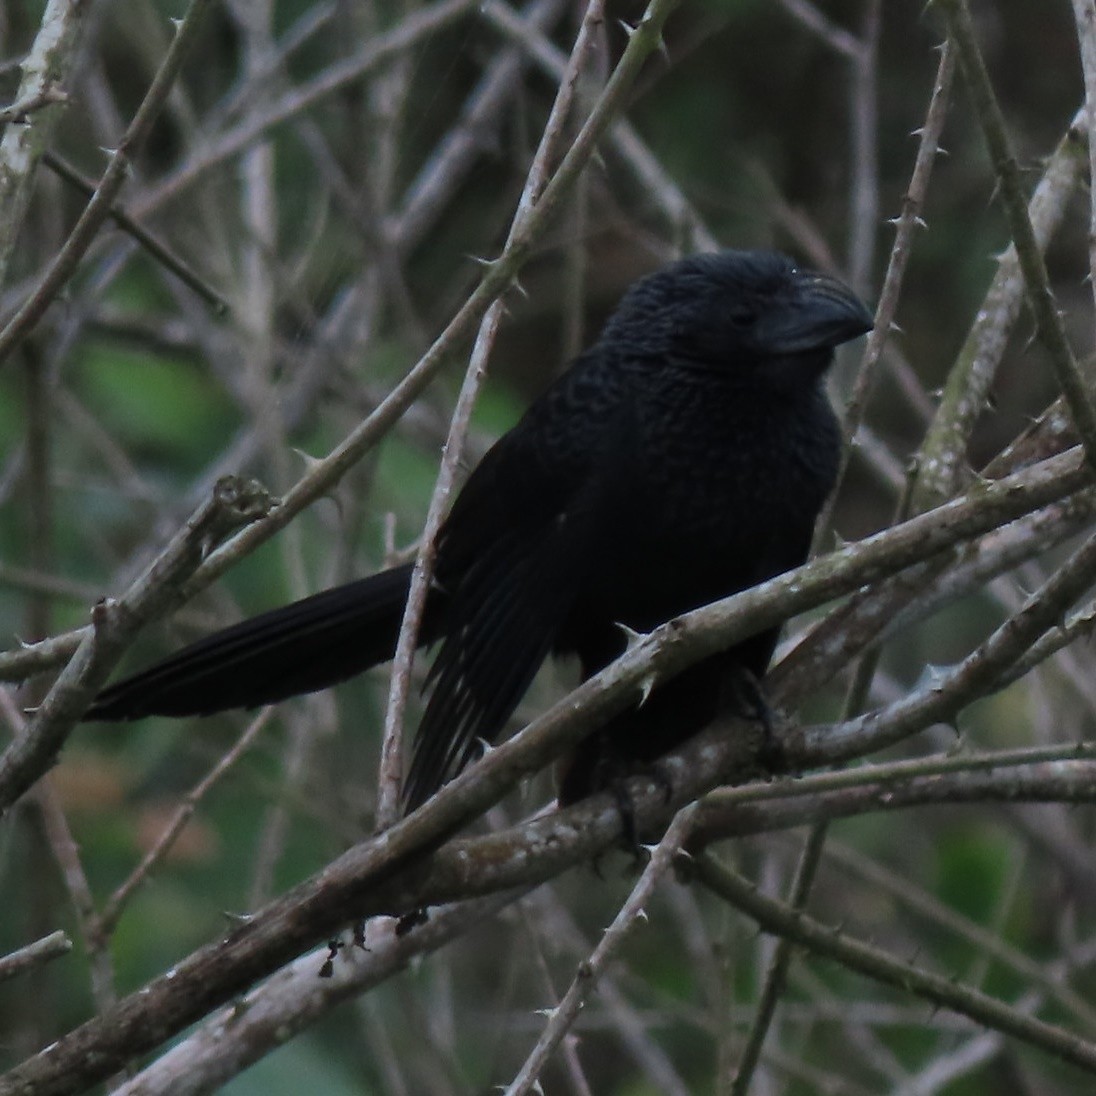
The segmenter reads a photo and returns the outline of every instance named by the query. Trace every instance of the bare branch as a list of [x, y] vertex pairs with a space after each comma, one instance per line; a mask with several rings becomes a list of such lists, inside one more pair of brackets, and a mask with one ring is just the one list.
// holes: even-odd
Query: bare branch
[[1041, 339], [1048, 351], [1059, 382], [1084, 443], [1088, 459], [1096, 465], [1096, 413], [1065, 334], [1062, 318], [1051, 291], [1045, 266], [1026, 206], [1019, 169], [1008, 138], [1005, 122], [981, 55], [965, 0], [939, 0], [948, 20], [949, 29], [956, 43], [975, 107], [1000, 185], [1001, 197]]
[[134, 154], [144, 141], [161, 110], [187, 53], [195, 38], [197, 29], [211, 0], [192, 0], [186, 15], [179, 24], [174, 39], [143, 100], [118, 147], [111, 153], [107, 168], [96, 189], [95, 195], [88, 203], [61, 250], [56, 255], [35, 290], [0, 332], [0, 363], [4, 362], [18, 343], [35, 325], [65, 283], [69, 279], [106, 218], [127, 176]]
[[40, 107], [25, 124], [8, 124], [0, 144], [0, 287], [4, 286], [16, 238], [22, 228], [29, 203], [37, 163], [49, 145], [61, 113], [61, 88], [67, 77], [74, 58], [79, 33], [87, 6], [78, 0], [49, 0], [42, 15], [42, 21], [32, 48], [21, 63], [22, 77], [13, 109], [26, 115], [28, 105]]
[[839, 930], [821, 924], [801, 912], [762, 895], [751, 882], [719, 865], [711, 856], [702, 857], [695, 865], [696, 878], [756, 921], [767, 931], [792, 938], [799, 945], [883, 983], [924, 998], [939, 1007], [949, 1008], [992, 1028], [1014, 1036], [1091, 1073], [1096, 1073], [1096, 1045], [1059, 1027], [1035, 1019], [949, 977], [933, 974], [912, 963], [899, 961], [881, 950], [854, 940]]
[[58, 930], [0, 958], [0, 982], [3, 982], [69, 953], [72, 949], [72, 942], [63, 931]]

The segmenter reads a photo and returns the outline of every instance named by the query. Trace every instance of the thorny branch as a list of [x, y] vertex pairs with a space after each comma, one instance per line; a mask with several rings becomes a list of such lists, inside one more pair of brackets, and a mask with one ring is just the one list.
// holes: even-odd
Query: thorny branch
[[[136, 115], [115, 101], [110, 65], [72, 66], [77, 44], [94, 55], [99, 27], [83, 42], [82, 6], [51, 0], [1, 124], [0, 187], [15, 186], [0, 212], [0, 267], [7, 268], [14, 231], [34, 241], [2, 303], [10, 320], [0, 346], [22, 344], [45, 362], [36, 374], [81, 454], [47, 485], [79, 515], [88, 560], [110, 559], [114, 533], [72, 485], [128, 506], [146, 531], [104, 588], [130, 592], [95, 609], [91, 625], [0, 654], [0, 680], [13, 681], [71, 662], [27, 727], [5, 693], [13, 741], [0, 759], [0, 801], [9, 807], [54, 761], [84, 703], [138, 626], [171, 612], [291, 523], [299, 541], [286, 556], [297, 588], [352, 569], [360, 501], [374, 487], [381, 440], [450, 442], [421, 547], [424, 560], [458, 469], [459, 441], [484, 449], [469, 411], [505, 293], [523, 267], [532, 312], [546, 307], [537, 286], [558, 252], [581, 277], [566, 302], [572, 331], [583, 322], [577, 290], [626, 253], [629, 275], [682, 247], [792, 239], [826, 266], [844, 233], [853, 277], [871, 294], [876, 204], [910, 175], [888, 159], [890, 119], [876, 101], [889, 82], [896, 9], [866, 0], [849, 30], [809, 0], [782, 0], [781, 33], [831, 62], [845, 93], [849, 193], [813, 195], [813, 209], [847, 207], [850, 223], [817, 222], [783, 193], [781, 171], [730, 151], [722, 93], [706, 100], [722, 129], [703, 151], [722, 165], [718, 188], [701, 183], [652, 118], [703, 47], [707, 24], [689, 27], [662, 57], [660, 29], [673, 3], [655, 3], [620, 53], [612, 24], [605, 37], [619, 61], [601, 94], [577, 96], [589, 116], [570, 149], [527, 171], [532, 149], [556, 144], [581, 52], [564, 55], [559, 2], [399, 4], [360, 41], [340, 5], [316, 4], [278, 39], [259, 10], [233, 9], [250, 60], [216, 103], [173, 74], [183, 45], [147, 47], [151, 87]], [[935, 613], [976, 597], [996, 616], [913, 686], [884, 664], [866, 706], [830, 723], [777, 722], [789, 773], [758, 780], [755, 724], [715, 726], [664, 763], [673, 794], [639, 774], [626, 784], [638, 825], [660, 851], [548, 1022], [528, 1063], [500, 1062], [493, 1077], [528, 1092], [565, 1038], [571, 1080], [586, 1084], [584, 1022], [626, 1042], [667, 1091], [688, 1091], [697, 1073], [612, 983], [577, 1012], [590, 973], [642, 943], [653, 881], [686, 836], [700, 877], [739, 908], [725, 923], [747, 925], [726, 952], [766, 969], [749, 931], [756, 926], [893, 986], [895, 1000], [924, 998], [993, 1029], [906, 1071], [871, 1028], [826, 1000], [807, 963], [782, 968], [808, 1011], [828, 1003], [836, 1044], [866, 1048], [857, 1068], [877, 1069], [891, 1091], [933, 1091], [1017, 1039], [1092, 1071], [1091, 1016], [1079, 981], [1091, 943], [1074, 939], [1051, 964], [1026, 957], [991, 928], [957, 929], [937, 903], [934, 924], [960, 933], [975, 958], [955, 980], [933, 973], [936, 955], [905, 962], [826, 926], [825, 866], [808, 904], [802, 875], [788, 907], [714, 865], [706, 848], [727, 840], [770, 889], [785, 891], [786, 863], [753, 836], [847, 818], [962, 804], [1020, 826], [1019, 801], [1059, 811], [1036, 842], [1076, 885], [1069, 933], [1087, 932], [1084, 832], [1063, 806], [1096, 803], [1096, 763], [1080, 735], [1092, 697], [1084, 653], [1058, 654], [1093, 629], [1093, 489], [1078, 442], [1092, 442], [1091, 394], [1064, 335], [1044, 256], [1092, 159], [1093, 5], [1072, 5], [1087, 95], [1029, 196], [992, 82], [993, 42], [979, 40], [962, 0], [938, 0], [954, 34], [938, 64], [925, 46], [926, 103], [901, 112], [922, 138], [879, 297], [879, 317], [848, 419], [893, 491], [909, 451], [865, 399], [896, 315], [918, 296], [901, 274], [948, 241], [918, 219], [949, 161], [936, 159], [953, 57], [959, 56], [992, 159], [981, 199], [998, 188], [1012, 239], [947, 376], [909, 491], [910, 521], [840, 548], [806, 567], [660, 628], [382, 836], [353, 844], [374, 803], [315, 795], [335, 709], [285, 706], [289, 743], [309, 735], [311, 760], [277, 787], [283, 819], [324, 820], [345, 852], [216, 940], [120, 1001], [94, 952], [131, 924], [139, 884], [172, 871], [168, 852], [219, 781], [273, 716], [266, 712], [221, 749], [124, 881], [104, 902], [76, 850], [63, 781], [39, 809], [92, 962], [69, 958], [49, 973], [81, 963], [95, 990], [96, 1015], [0, 1079], [0, 1092], [81, 1092], [147, 1052], [160, 1054], [118, 1091], [180, 1093], [217, 1087], [352, 996], [364, 992], [620, 840], [621, 817], [609, 795], [513, 824], [496, 808], [490, 834], [457, 832], [637, 695], [645, 679], [670, 674], [755, 630], [840, 599], [772, 672], [769, 695], [790, 706], [823, 689], [864, 653], [896, 650]], [[207, 364], [241, 418], [223, 447], [204, 453], [180, 490], [125, 437], [77, 368], [84, 343], [107, 336]], [[968, 472], [993, 386], [1001, 384], [1025, 288], [1066, 396], [1011, 445], [996, 438], [984, 481]], [[724, 943], [698, 887], [667, 903], [689, 955], [724, 1064], [741, 1052], [727, 1006], [737, 972], [709, 960]], [[770, 978], [766, 1001], [731, 1001], [756, 1033], [738, 1077], [799, 1071], [818, 1089], [826, 1068], [787, 1052], [786, 1000], [784, 975]], [[1008, 751], [984, 745], [986, 721], [971, 704], [1033, 674], [1021, 696], [1038, 747]], [[53, 164], [91, 199], [72, 233], [51, 237], [27, 215], [32, 187], [58, 186], [33, 167]], [[153, 256], [162, 315], [126, 314], [111, 291], [139, 250], [98, 230], [108, 216]], [[203, 501], [224, 471], [264, 464], [285, 495], [264, 517], [260, 491], [242, 513]], [[0, 571], [6, 588], [87, 601], [88, 569], [59, 573], [33, 555]], [[123, 210], [114, 198], [156, 109], [164, 112], [171, 167], [156, 180], [131, 176]], [[62, 109], [105, 146], [134, 119], [97, 186], [66, 165], [93, 162], [55, 128]], [[932, 378], [945, 369], [912, 335], [897, 377], [924, 422]], [[953, 744], [949, 752], [800, 775], [920, 735]], [[461, 71], [463, 105], [442, 128], [416, 118], [418, 81], [449, 95], [448, 64]], [[33, 439], [3, 455], [0, 500], [43, 478]], [[393, 1091], [442, 1090], [427, 1058], [411, 1061], [388, 1046], [386, 1074]], [[425, 1039], [440, 1062], [461, 1018], [446, 992], [432, 994]], [[481, 329], [456, 412], [431, 382]], [[323, 979], [320, 943], [356, 919], [370, 915], [363, 950], [343, 946]], [[0, 959], [0, 977], [66, 953], [67, 940], [52, 937]], [[292, 482], [287, 447], [319, 420], [322, 457]], [[1007, 1001], [992, 999], [977, 982], [997, 962], [1030, 988]], [[307, 198], [282, 196], [274, 185], [298, 156], [316, 177]], [[765, 176], [768, 195], [736, 221], [740, 180]], [[451, 242], [496, 260], [430, 271]], [[410, 618], [389, 722], [395, 727], [410, 680]], [[528, 917], [543, 966], [553, 967], [555, 930]], [[379, 154], [365, 172], [341, 143], [341, 127]], [[432, 905], [428, 923], [399, 935], [388, 916]], [[488, 232], [465, 224], [470, 194], [492, 208]], [[911, 896], [926, 897], [906, 850], [895, 868]], [[177, 275], [208, 302], [243, 302], [229, 314], [199, 306], [171, 280]], [[520, 985], [525, 938], [515, 954], [490, 959]], [[582, 176], [584, 217], [560, 217]], [[556, 114], [537, 98], [546, 77], [558, 89]], [[395, 383], [380, 362], [416, 361]], [[322, 553], [303, 538], [309, 522], [324, 531]], [[200, 514], [163, 548], [189, 506]], [[338, 490], [339, 514], [311, 504]], [[366, 1025], [372, 1041], [394, 1036], [376, 1019]], [[844, 496], [834, 511], [838, 528], [851, 521]], [[194, 1022], [198, 1026], [173, 1050], [163, 1044]], [[588, 889], [603, 911], [612, 885]], [[961, 742], [937, 726], [963, 719]], [[347, 246], [325, 270], [314, 257]], [[338, 743], [338, 768], [359, 752]], [[236, 522], [253, 523], [217, 548]], [[948, 124], [969, 107], [957, 96]]]

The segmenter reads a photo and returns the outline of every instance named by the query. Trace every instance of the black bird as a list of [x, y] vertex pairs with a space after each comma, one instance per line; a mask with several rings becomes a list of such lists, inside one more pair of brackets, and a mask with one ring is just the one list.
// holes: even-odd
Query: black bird
[[[870, 330], [873, 317], [849, 289], [772, 251], [725, 251], [682, 259], [641, 280], [628, 291], [598, 338], [487, 453], [461, 491], [439, 535], [435, 585], [429, 593], [420, 642], [442, 642], [429, 676], [430, 697], [420, 726], [404, 797], [408, 811], [422, 803], [469, 761], [480, 739], [494, 741], [549, 652], [576, 654], [586, 678], [624, 652], [627, 629], [643, 633], [674, 616], [768, 579], [805, 561], [818, 511], [834, 485], [839, 455], [839, 428], [822, 386], [835, 347]], [[149, 715], [186, 716], [260, 705], [326, 687], [392, 658], [412, 568], [403, 566], [329, 590], [232, 626], [101, 692], [85, 718], [124, 721]], [[690, 737], [734, 701], [736, 676], [764, 674], [778, 635], [774, 628], [703, 661], [656, 688], [642, 705], [619, 716], [583, 743], [561, 780], [561, 802], [572, 802]]]

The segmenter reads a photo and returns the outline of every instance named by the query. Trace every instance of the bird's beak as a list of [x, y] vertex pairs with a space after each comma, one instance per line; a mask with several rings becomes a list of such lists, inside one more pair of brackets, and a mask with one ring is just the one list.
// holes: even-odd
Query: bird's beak
[[797, 272], [792, 290], [780, 305], [766, 310], [755, 328], [755, 335], [762, 344], [780, 354], [790, 354], [835, 347], [870, 331], [874, 324], [873, 316], [862, 301], [847, 287], [835, 279], [810, 271]]

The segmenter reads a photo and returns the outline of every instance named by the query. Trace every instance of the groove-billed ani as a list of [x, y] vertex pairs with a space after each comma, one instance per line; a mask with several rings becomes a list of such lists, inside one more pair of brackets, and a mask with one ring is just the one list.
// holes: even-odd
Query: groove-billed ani
[[[821, 383], [836, 346], [871, 329], [873, 318], [849, 289], [774, 252], [727, 251], [680, 260], [641, 280], [628, 291], [599, 338], [489, 451], [466, 483], [439, 535], [435, 584], [428, 597], [420, 642], [443, 641], [429, 676], [431, 693], [418, 734], [404, 799], [408, 810], [418, 806], [468, 761], [479, 739], [495, 740], [549, 651], [577, 654], [585, 678], [623, 652], [627, 629], [643, 632], [679, 614], [757, 583], [804, 562], [817, 515], [836, 478], [840, 435]], [[331, 685], [392, 657], [412, 568], [403, 566], [329, 590], [225, 629], [99, 694], [86, 719], [129, 720], [152, 714], [183, 716], [264, 704]], [[705, 725], [729, 702], [728, 683], [744, 670], [761, 677], [778, 638], [775, 629], [753, 637], [659, 685], [645, 702], [585, 740], [561, 780], [561, 801], [570, 802], [605, 784], [624, 765], [649, 762]]]

